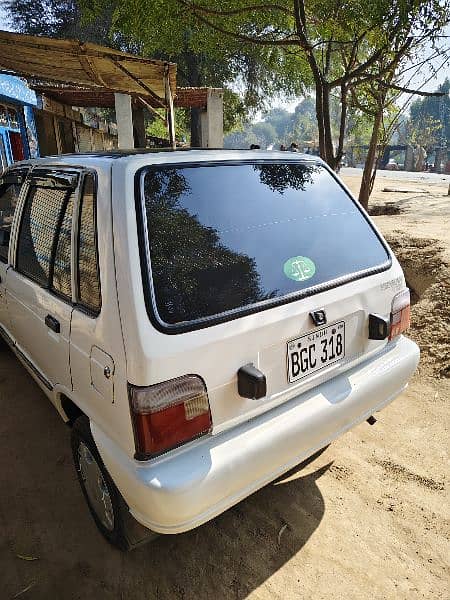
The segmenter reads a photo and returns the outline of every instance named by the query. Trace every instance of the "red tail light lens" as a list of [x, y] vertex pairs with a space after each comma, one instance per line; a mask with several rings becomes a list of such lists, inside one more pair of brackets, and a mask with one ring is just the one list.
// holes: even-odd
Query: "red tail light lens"
[[410, 292], [408, 288], [406, 288], [394, 296], [392, 303], [391, 314], [391, 322], [389, 340], [391, 340], [399, 335], [409, 328], [410, 324]]
[[203, 380], [195, 375], [188, 375], [147, 387], [141, 387], [129, 386], [130, 403], [134, 432], [137, 458], [142, 459], [157, 455], [206, 433], [211, 430], [211, 416], [207, 391]]

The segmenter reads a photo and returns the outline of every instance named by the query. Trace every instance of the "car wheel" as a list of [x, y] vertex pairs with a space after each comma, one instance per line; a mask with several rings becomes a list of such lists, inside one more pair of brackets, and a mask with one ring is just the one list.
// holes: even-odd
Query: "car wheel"
[[71, 442], [73, 458], [79, 482], [84, 496], [92, 516], [99, 530], [108, 542], [123, 551], [127, 551], [150, 540], [158, 535], [141, 525], [132, 517], [125, 502], [106, 469], [100, 456], [91, 433], [89, 419], [83, 415], [76, 420], [73, 426], [71, 434]]

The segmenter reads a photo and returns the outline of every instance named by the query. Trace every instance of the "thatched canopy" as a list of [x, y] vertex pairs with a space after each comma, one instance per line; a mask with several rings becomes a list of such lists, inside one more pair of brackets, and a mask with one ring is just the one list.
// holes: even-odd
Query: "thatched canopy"
[[[41, 83], [32, 81], [29, 86], [37, 92], [49, 97], [68, 106], [105, 108], [114, 107], [114, 93], [109, 90], [77, 87], [69, 85]], [[182, 108], [207, 108], [208, 88], [179, 88], [178, 86], [174, 100], [174, 106]], [[133, 97], [133, 105], [137, 106], [141, 105], [141, 99], [154, 108], [158, 108], [159, 104], [154, 101], [153, 98], [145, 94], [141, 94], [138, 96]]]
[[49, 82], [59, 82], [89, 88], [93, 93], [107, 90], [111, 93], [118, 92], [133, 95], [150, 97], [156, 106], [165, 106], [167, 95], [166, 81], [169, 82], [171, 93], [175, 95], [176, 83], [176, 65], [168, 62], [143, 58], [98, 45], [71, 40], [61, 40], [0, 31], [0, 70]]

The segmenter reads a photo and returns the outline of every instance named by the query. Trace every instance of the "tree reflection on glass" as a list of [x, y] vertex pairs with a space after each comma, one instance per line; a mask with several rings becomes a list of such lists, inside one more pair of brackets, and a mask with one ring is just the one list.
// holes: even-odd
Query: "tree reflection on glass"
[[247, 255], [233, 251], [223, 245], [216, 229], [201, 224], [198, 217], [179, 205], [181, 198], [193, 192], [181, 170], [173, 169], [147, 171], [144, 182], [144, 193], [151, 253], [152, 273], [159, 315], [167, 323], [172, 324], [217, 314], [235, 308], [249, 305], [273, 296], [275, 292], [268, 294], [262, 293], [255, 261]]
[[304, 191], [307, 185], [314, 184], [312, 175], [320, 171], [321, 167], [316, 165], [296, 164], [285, 164], [254, 165], [253, 169], [259, 173], [261, 183], [265, 184], [273, 191], [281, 194], [290, 189], [300, 191]]

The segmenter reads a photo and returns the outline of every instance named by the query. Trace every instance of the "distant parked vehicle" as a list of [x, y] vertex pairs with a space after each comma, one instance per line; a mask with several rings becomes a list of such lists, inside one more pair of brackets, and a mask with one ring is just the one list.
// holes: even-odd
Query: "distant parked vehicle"
[[386, 170], [391, 170], [395, 171], [399, 170], [399, 166], [396, 160], [394, 159], [389, 159], [389, 160], [386, 166]]
[[70, 427], [73, 459], [81, 488], [96, 524], [108, 542], [127, 550], [157, 533], [170, 534], [191, 530], [216, 516], [309, 457], [392, 401], [406, 386], [420, 359], [416, 344], [402, 335], [409, 324], [409, 291], [399, 264], [371, 220], [328, 166], [315, 156], [273, 151], [162, 151], [67, 155], [20, 163], [3, 173], [0, 182], [0, 332]]

